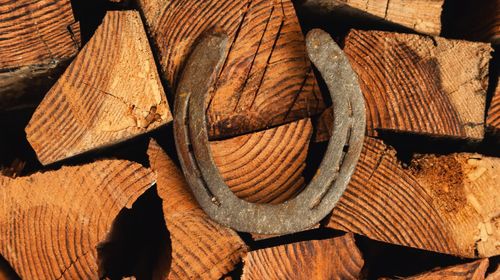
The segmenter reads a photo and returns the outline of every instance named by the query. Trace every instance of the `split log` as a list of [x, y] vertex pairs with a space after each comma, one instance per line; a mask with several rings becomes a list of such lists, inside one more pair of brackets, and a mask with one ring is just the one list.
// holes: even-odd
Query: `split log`
[[333, 211], [327, 227], [357, 233], [380, 241], [466, 257], [487, 257], [500, 254], [498, 244], [500, 239], [499, 216], [500, 210], [499, 181], [500, 159], [473, 154], [463, 153], [440, 156], [426, 156], [414, 160], [409, 168], [404, 168], [397, 159], [395, 150], [378, 140], [368, 137], [365, 142], [358, 164], [346, 191]]
[[165, 221], [170, 235], [172, 251], [171, 263], [165, 279], [218, 279], [232, 270], [246, 252], [247, 248], [235, 231], [217, 224], [208, 217], [197, 203], [190, 191], [181, 172], [155, 141], [151, 141], [149, 146], [148, 153], [152, 168], [157, 174], [158, 195], [163, 199], [163, 209]]
[[309, 119], [305, 119], [271, 129], [224, 140], [211, 142], [211, 148], [215, 162], [223, 179], [228, 186], [239, 198], [256, 203], [269, 203], [274, 204], [281, 203], [297, 195], [305, 185], [302, 173], [305, 167], [305, 161], [312, 132], [312, 125]]
[[317, 14], [325, 13], [329, 13], [329, 16], [360, 17], [375, 21], [382, 21], [412, 29], [418, 32], [431, 35], [439, 35], [441, 30], [441, 16], [444, 0], [416, 0], [411, 1], [397, 0], [316, 0], [303, 0], [300, 4], [300, 8], [305, 8]]
[[484, 280], [486, 271], [489, 263], [488, 259], [482, 259], [469, 263], [457, 265], [445, 268], [438, 269], [415, 276], [406, 278], [404, 279], [413, 280], [431, 280], [438, 279], [461, 280]]
[[306, 53], [304, 39], [291, 1], [257, 0], [242, 1], [238, 0], [221, 1], [217, 0], [201, 1], [190, 0], [186, 1], [167, 1], [139, 0], [139, 6], [144, 14], [149, 32], [159, 52], [159, 60], [166, 79], [175, 90], [179, 72], [189, 53], [195, 40], [205, 32], [214, 30], [228, 34], [230, 42], [226, 59], [216, 81], [208, 103], [207, 115], [210, 140], [219, 139], [263, 129], [296, 120], [319, 113], [324, 109], [324, 104]]
[[348, 234], [330, 239], [305, 241], [258, 250], [249, 252], [243, 260], [244, 263], [242, 280], [265, 279], [301, 279], [305, 280], [310, 279], [361, 279], [361, 272], [364, 262], [361, 254], [356, 245], [352, 234]]
[[0, 199], [3, 203], [0, 207], [0, 253], [7, 260], [22, 279], [97, 279], [104, 276], [98, 274], [97, 245], [105, 239], [115, 217], [125, 207], [130, 208], [136, 199], [154, 183], [155, 178], [152, 172], [136, 163], [120, 160], [103, 160], [82, 166], [64, 167], [58, 170], [44, 173], [37, 173], [28, 177], [19, 177], [15, 179], [0, 176]]
[[73, 15], [70, 0], [43, 0], [39, 1], [27, 0], [2, 2], [0, 9], [0, 109], [6, 109], [23, 104], [40, 100], [49, 84], [53, 83], [55, 74], [67, 65], [70, 59], [76, 55], [81, 44], [79, 26]]
[[40, 104], [26, 128], [27, 137], [42, 164], [48, 164], [92, 150], [126, 140], [156, 128], [172, 120], [172, 118], [156, 68], [153, 56], [138, 12], [130, 11], [113, 11], [107, 13], [102, 23], [89, 41]]
[[488, 44], [445, 39], [437, 37], [433, 38], [410, 34], [403, 34], [375, 31], [356, 31], [349, 32], [345, 42], [344, 50], [359, 78], [361, 89], [365, 98], [367, 111], [367, 134], [373, 136], [377, 136], [377, 130], [421, 134], [436, 136], [476, 139], [482, 139], [484, 135], [484, 119], [488, 74], [488, 66], [491, 48]]
[[498, 132], [500, 132], [500, 80], [499, 83], [498, 83], [490, 104], [487, 117], [486, 122], [487, 127], [492, 130]]

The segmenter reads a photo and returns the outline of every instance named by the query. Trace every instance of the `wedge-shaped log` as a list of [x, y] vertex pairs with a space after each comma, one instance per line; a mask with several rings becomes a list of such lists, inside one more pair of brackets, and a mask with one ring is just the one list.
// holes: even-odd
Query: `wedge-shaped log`
[[151, 167], [157, 174], [158, 195], [163, 199], [163, 209], [166, 225], [170, 233], [171, 245], [171, 264], [167, 269], [168, 273], [163, 279], [219, 279], [225, 274], [231, 271], [247, 251], [246, 245], [235, 232], [214, 222], [205, 214], [192, 195], [188, 186], [182, 174], [172, 161], [155, 141], [151, 141], [148, 151]]
[[55, 171], [34, 174], [28, 177], [19, 177], [15, 179], [0, 176], [0, 198], [2, 202], [0, 209], [0, 253], [10, 264], [22, 279], [98, 279], [97, 245], [105, 239], [114, 219], [124, 207], [130, 208], [137, 198], [155, 182], [154, 173], [136, 163], [120, 160], [103, 160], [82, 166], [64, 167]]
[[224, 181], [228, 186], [239, 198], [256, 203], [281, 203], [295, 196], [305, 185], [302, 173], [306, 165], [305, 160], [312, 131], [312, 125], [309, 119], [305, 119], [274, 128], [219, 141], [210, 142], [211, 149], [215, 162]]
[[466, 257], [487, 257], [500, 254], [498, 243], [500, 239], [499, 216], [500, 210], [499, 181], [500, 159], [467, 153], [463, 153], [440, 156], [427, 156], [416, 159], [405, 169], [396, 157], [396, 151], [379, 140], [367, 138], [355, 172], [348, 187], [332, 214], [328, 226], [337, 229], [354, 232], [381, 241]]
[[112, 11], [107, 13], [103, 21], [91, 39], [48, 93], [35, 112], [26, 129], [28, 139], [42, 164], [48, 164], [98, 148], [114, 144], [144, 133], [169, 122], [172, 118], [158, 74], [149, 44], [138, 12], [132, 11]]
[[70, 0], [18, 0], [14, 1], [1, 1], [0, 10], [0, 109], [9, 109], [14, 106], [24, 105], [24, 103], [32, 103], [41, 99], [46, 90], [54, 81], [54, 74], [60, 72], [62, 67], [66, 66], [69, 60], [76, 55], [81, 43], [79, 26], [74, 17]]
[[410, 280], [431, 280], [438, 279], [461, 280], [484, 280], [486, 271], [489, 263], [488, 259], [484, 259], [464, 264], [457, 265], [444, 268], [435, 269], [435, 270], [411, 277], [404, 278]]
[[282, 124], [321, 112], [324, 106], [310, 63], [306, 56], [304, 39], [291, 0], [276, 1], [268, 0], [242, 1], [238, 0], [221, 1], [217, 0], [201, 1], [191, 0], [187, 1], [139, 0], [139, 6], [144, 14], [149, 32], [159, 52], [160, 63], [166, 78], [175, 91], [180, 71], [196, 41], [204, 32], [214, 30], [227, 34], [230, 38], [225, 61], [209, 99], [207, 113], [210, 139], [233, 136]]
[[376, 21], [382, 21], [403, 26], [414, 30], [421, 33], [432, 35], [439, 35], [441, 30], [441, 25], [442, 7], [445, 0], [414, 0], [410, 1], [400, 0], [305, 0], [300, 5], [304, 8], [312, 10], [312, 12], [321, 14], [326, 12], [330, 13], [334, 16], [347, 16], [351, 17], [355, 16]]
[[[367, 110], [367, 134], [375, 137], [378, 130], [457, 138], [482, 139], [484, 135], [484, 117], [488, 76], [488, 66], [491, 48], [488, 44], [445, 39], [437, 37], [433, 38], [410, 34], [404, 34], [376, 31], [360, 31], [354, 30], [346, 37], [344, 50], [359, 78], [361, 89], [365, 98]], [[326, 120], [333, 119], [327, 116]]]
[[250, 252], [243, 260], [244, 264], [242, 279], [245, 280], [270, 279], [268, 280], [289, 279], [305, 280], [312, 279], [360, 279], [361, 275], [361, 270], [364, 263], [361, 253], [356, 245], [352, 234], [345, 234], [345, 235], [329, 239], [304, 241], [300, 242], [262, 249]]

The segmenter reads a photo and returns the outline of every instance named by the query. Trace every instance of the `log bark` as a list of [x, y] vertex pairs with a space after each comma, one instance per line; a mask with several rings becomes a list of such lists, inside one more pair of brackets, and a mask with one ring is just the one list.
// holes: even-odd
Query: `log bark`
[[311, 10], [316, 13], [323, 13], [328, 12], [330, 16], [343, 16], [367, 18], [368, 20], [382, 21], [412, 29], [420, 33], [432, 35], [439, 35], [441, 30], [441, 18], [442, 8], [444, 0], [419, 0], [415, 1], [393, 0], [309, 0], [304, 0], [300, 2], [300, 7]]
[[52, 75], [59, 73], [68, 63], [71, 58], [76, 55], [81, 44], [79, 26], [73, 15], [70, 0], [43, 0], [39, 1], [27, 0], [4, 2], [0, 8], [0, 111], [40, 100], [49, 84], [54, 82]]
[[34, 174], [28, 177], [21, 177], [14, 179], [0, 176], [0, 198], [3, 203], [0, 209], [0, 254], [7, 260], [22, 279], [97, 279], [104, 276], [98, 273], [97, 247], [100, 242], [104, 241], [114, 219], [124, 207], [130, 208], [136, 199], [154, 183], [155, 178], [152, 172], [136, 163], [119, 160], [103, 160], [82, 166], [64, 167], [55, 171]]
[[42, 164], [48, 164], [92, 150], [117, 143], [154, 129], [172, 120], [171, 115], [142, 23], [138, 12], [130, 11], [112, 11], [107, 13], [94, 35], [78, 55], [55, 85], [53, 86], [35, 112], [26, 129], [27, 137]]
[[347, 189], [332, 213], [328, 227], [357, 233], [381, 241], [465, 257], [489, 257], [500, 253], [497, 243], [500, 239], [498, 226], [500, 198], [497, 194], [500, 159], [465, 153], [436, 156], [432, 155], [415, 159], [407, 169], [396, 159], [396, 151], [379, 140], [367, 137], [360, 159]]
[[440, 268], [435, 270], [411, 277], [405, 279], [412, 280], [432, 280], [439, 279], [462, 280], [484, 280], [486, 271], [489, 263], [488, 259], [483, 259], [472, 262], [453, 266], [444, 268]]
[[271, 0], [225, 1], [212, 0], [208, 1], [167, 1], [139, 0], [139, 6], [144, 15], [150, 35], [157, 48], [161, 67], [170, 86], [175, 89], [180, 70], [190, 51], [195, 40], [204, 32], [217, 31], [226, 33], [230, 38], [230, 45], [224, 65], [218, 76], [207, 104], [207, 115], [210, 140], [224, 138], [267, 128], [292, 121], [321, 112], [324, 106], [311, 66], [305, 52], [304, 39], [291, 0], [275, 1]]
[[329, 239], [304, 241], [285, 245], [252, 251], [243, 260], [244, 263], [242, 280], [265, 279], [295, 279], [299, 280], [316, 279], [361, 279], [361, 272], [364, 262], [361, 253], [355, 244], [354, 239], [352, 234], [347, 234], [342, 236]]
[[180, 171], [155, 141], [151, 141], [149, 146], [148, 153], [151, 165], [157, 176], [158, 194], [163, 200], [163, 209], [165, 221], [170, 235], [172, 251], [171, 256], [171, 263], [168, 267], [168, 273], [162, 279], [218, 279], [232, 270], [248, 249], [245, 244], [235, 232], [212, 221], [202, 210], [191, 193]]
[[378, 136], [377, 130], [430, 135], [437, 137], [450, 137], [480, 140], [484, 135], [484, 119], [488, 74], [488, 66], [491, 48], [488, 44], [445, 39], [437, 37], [433, 38], [409, 34], [403, 34], [375, 31], [355, 31], [350, 32], [345, 41], [344, 50], [359, 78], [361, 89], [363, 93], [367, 110], [367, 135]]
[[297, 195], [302, 189], [304, 185], [303, 171], [306, 165], [305, 160], [312, 131], [312, 125], [309, 119], [305, 119], [271, 129], [224, 140], [211, 142], [211, 148], [215, 162], [225, 182], [237, 197], [256, 203], [269, 203], [274, 204], [281, 203]]

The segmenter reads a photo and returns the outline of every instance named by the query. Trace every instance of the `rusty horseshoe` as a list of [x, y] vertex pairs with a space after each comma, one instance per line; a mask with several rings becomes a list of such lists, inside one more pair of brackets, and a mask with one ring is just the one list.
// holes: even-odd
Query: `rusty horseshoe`
[[325, 154], [318, 170], [309, 184], [295, 197], [277, 205], [252, 203], [238, 198], [225, 184], [213, 160], [208, 139], [205, 110], [206, 98], [226, 56], [228, 40], [226, 35], [218, 33], [207, 34], [198, 40], [184, 67], [177, 90], [174, 108], [174, 133], [177, 151], [186, 180], [198, 202], [210, 217], [221, 224], [239, 231], [266, 234], [287, 234], [310, 228], [331, 212], [345, 190], [357, 163], [363, 143], [365, 127], [365, 106], [356, 75], [352, 69], [344, 53], [327, 33], [319, 29], [313, 29], [306, 35], [306, 45], [309, 58], [321, 74], [327, 86], [333, 103], [334, 119], [332, 134]]

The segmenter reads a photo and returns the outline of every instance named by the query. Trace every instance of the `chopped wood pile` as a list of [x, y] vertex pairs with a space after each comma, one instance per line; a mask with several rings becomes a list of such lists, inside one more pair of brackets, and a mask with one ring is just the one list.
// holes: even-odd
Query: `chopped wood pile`
[[[433, 0], [205, 0], [0, 0], [0, 280], [23, 279], [306, 279], [500, 279], [500, 0]], [[239, 230], [213, 216], [191, 183], [203, 177], [186, 169], [186, 165], [200, 166], [196, 141], [204, 137], [209, 161], [217, 167], [218, 175], [236, 199], [250, 205], [289, 206], [322, 174], [338, 174], [339, 167], [323, 168], [322, 158], [331, 151], [329, 142], [337, 141], [338, 103], [329, 96], [329, 79], [343, 74], [330, 70], [328, 78], [309, 58], [309, 30], [325, 29], [340, 47], [356, 76], [364, 102], [366, 124], [361, 152], [346, 187], [328, 213], [304, 229], [276, 234]], [[194, 154], [187, 163], [178, 142], [178, 112], [193, 108], [192, 102], [179, 109], [186, 81], [194, 86], [209, 82], [204, 103], [199, 102], [207, 132], [189, 130], [186, 149]], [[207, 34], [224, 34], [223, 59], [205, 80], [203, 64], [191, 59]], [[344, 165], [350, 142], [338, 151]], [[214, 194], [211, 203], [222, 207]], [[298, 215], [282, 222], [307, 218]], [[233, 209], [238, 216], [248, 209]], [[187, 127], [195, 114], [186, 116]], [[201, 53], [209, 61], [211, 52]]]

